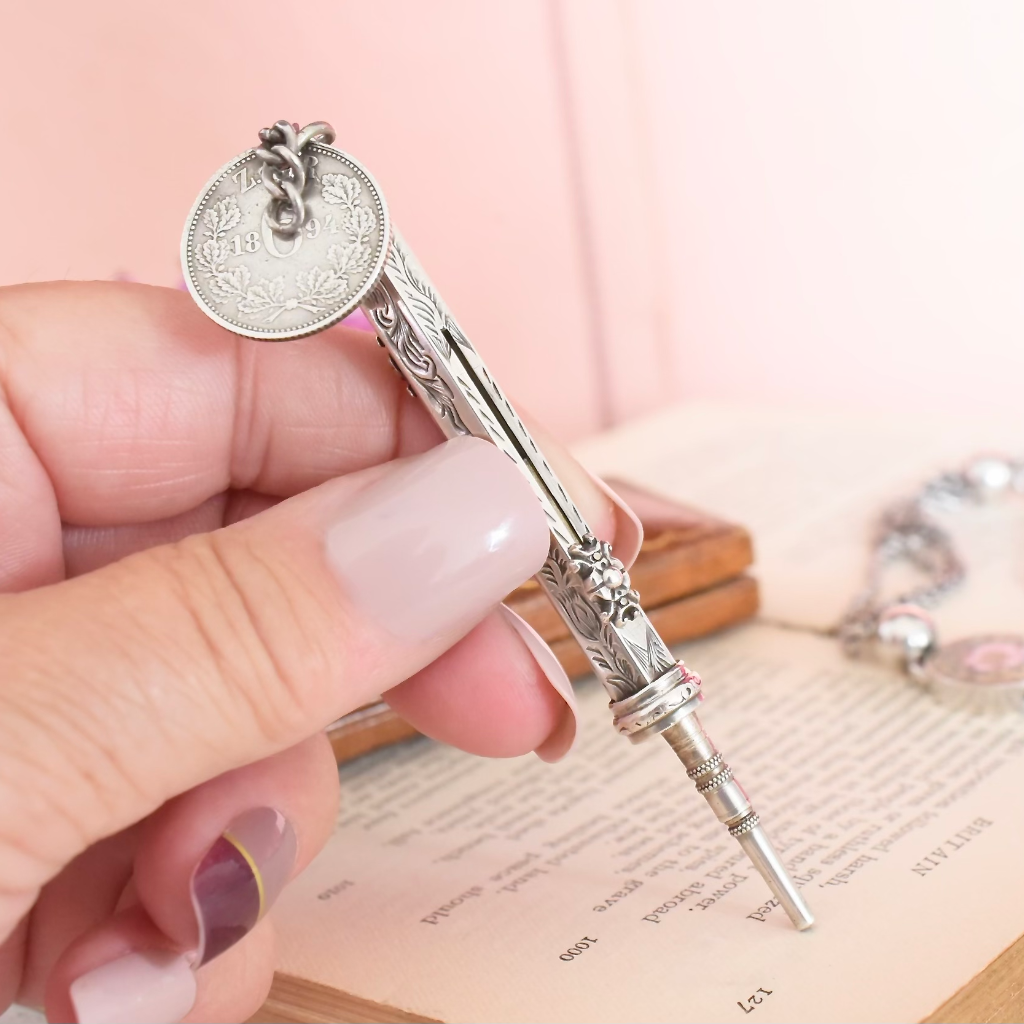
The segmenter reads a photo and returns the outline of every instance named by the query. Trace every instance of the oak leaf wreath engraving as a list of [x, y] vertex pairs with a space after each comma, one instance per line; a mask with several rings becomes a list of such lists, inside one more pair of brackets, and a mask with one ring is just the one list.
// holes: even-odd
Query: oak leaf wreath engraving
[[283, 312], [300, 308], [313, 313], [323, 312], [343, 301], [350, 292], [349, 278], [366, 272], [373, 259], [372, 235], [378, 223], [373, 211], [359, 204], [363, 188], [358, 179], [342, 174], [323, 174], [320, 179], [321, 195], [326, 204], [339, 207], [339, 229], [346, 240], [342, 244], [332, 243], [326, 251], [327, 267], [319, 266], [297, 273], [291, 287], [283, 274], [271, 279], [260, 278], [254, 282], [249, 268], [244, 265], [230, 266], [228, 262], [234, 254], [226, 237], [242, 220], [236, 197], [228, 196], [213, 204], [203, 215], [205, 241], [196, 250], [195, 262], [208, 281], [210, 294], [218, 305], [234, 302], [239, 313], [261, 323], [273, 323]]

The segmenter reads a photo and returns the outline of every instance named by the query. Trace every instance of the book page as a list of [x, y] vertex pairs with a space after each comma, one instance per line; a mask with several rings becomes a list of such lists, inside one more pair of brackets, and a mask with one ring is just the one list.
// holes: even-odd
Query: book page
[[1020, 785], [1024, 763], [1024, 718], [967, 716], [944, 708], [893, 673], [843, 659], [831, 639], [757, 624], [684, 648], [687, 663], [703, 674], [708, 698], [701, 719], [742, 781], [818, 919], [814, 930], [797, 933], [661, 740], [633, 746], [612, 731], [603, 691], [594, 682], [580, 687], [582, 722], [578, 748], [562, 763], [549, 767], [532, 756], [508, 761], [483, 760], [425, 740], [380, 752], [341, 768], [343, 812], [328, 848], [285, 893], [277, 910], [282, 972], [397, 1008], [445, 1021], [917, 1021], [932, 1012], [1020, 935], [1024, 887], [1019, 861], [1024, 838]]
[[[955, 414], [929, 422], [920, 416], [838, 415], [761, 409], [722, 403], [698, 402], [683, 405], [576, 446], [577, 455], [595, 472], [631, 481], [740, 523], [751, 531], [755, 545], [755, 573], [761, 582], [763, 616], [769, 620], [818, 629], [832, 628], [864, 582], [873, 523], [884, 504], [913, 493], [921, 482], [939, 470], [957, 469], [978, 453], [999, 451], [1011, 456], [1024, 454], [1024, 419], [984, 421]], [[1018, 496], [986, 506], [963, 508], [943, 517], [968, 565], [968, 585], [946, 598], [936, 613], [940, 634], [945, 640], [971, 634], [1024, 630], [1024, 497]]]

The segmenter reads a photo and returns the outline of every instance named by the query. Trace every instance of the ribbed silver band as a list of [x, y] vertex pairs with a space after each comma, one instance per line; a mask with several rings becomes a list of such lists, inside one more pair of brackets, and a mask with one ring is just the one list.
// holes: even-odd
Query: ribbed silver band
[[724, 765], [719, 772], [696, 787], [699, 793], [704, 794], [712, 791], [732, 779], [733, 775], [733, 771], [728, 765]]
[[760, 821], [759, 815], [755, 812], [750, 814], [735, 825], [730, 827], [728, 831], [731, 836], [736, 837], [750, 831], [759, 825]]

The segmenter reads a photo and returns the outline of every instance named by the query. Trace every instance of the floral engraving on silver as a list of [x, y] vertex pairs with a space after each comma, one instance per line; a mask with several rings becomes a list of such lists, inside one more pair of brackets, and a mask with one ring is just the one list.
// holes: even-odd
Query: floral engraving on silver
[[639, 610], [639, 595], [631, 589], [629, 576], [622, 562], [613, 556], [610, 544], [598, 540], [595, 536], [588, 534], [577, 544], [569, 548], [569, 555], [575, 564], [590, 597], [597, 605], [604, 620], [621, 626], [624, 620], [632, 620]]
[[430, 343], [449, 356], [451, 347], [450, 336], [457, 333], [464, 344], [468, 343], [444, 306], [431, 284], [420, 271], [409, 253], [403, 245], [393, 247], [387, 261], [388, 279], [401, 286], [402, 294], [416, 323], [427, 336]]
[[438, 372], [436, 362], [414, 335], [407, 320], [399, 315], [385, 288], [379, 287], [372, 295], [366, 305], [368, 316], [378, 333], [388, 337], [393, 355], [420, 386], [437, 414], [450, 426], [452, 432], [463, 435], [471, 433], [459, 414], [452, 389]]
[[[628, 575], [621, 569], [627, 590], [632, 597], [626, 607], [608, 599], [606, 588], [597, 575], [599, 564], [588, 553], [592, 546], [586, 542], [582, 545], [572, 545], [567, 552], [554, 543], [539, 576], [549, 595], [583, 646], [609, 695], [616, 701], [623, 700], [647, 686], [652, 677], [660, 675], [675, 665], [675, 660], [642, 611], [635, 593], [628, 590]], [[609, 563], [622, 564], [610, 555], [610, 546], [603, 544], [607, 551], [607, 571], [619, 573]], [[599, 544], [591, 535], [587, 535], [594, 545]], [[598, 592], [606, 590], [605, 598]]]
[[378, 188], [366, 172], [340, 151], [317, 143], [307, 143], [304, 154], [310, 164], [302, 196], [302, 223], [291, 238], [282, 238], [269, 209], [272, 200], [261, 178], [261, 159], [256, 151], [247, 152], [217, 173], [198, 200], [187, 223], [182, 244], [182, 261], [186, 283], [194, 298], [213, 319], [234, 332], [266, 340], [284, 340], [315, 332], [343, 318], [355, 309], [378, 279], [390, 244], [390, 222]]
[[[502, 391], [400, 236], [396, 231], [379, 288], [363, 303], [370, 320], [383, 295], [407, 323], [411, 335], [424, 350], [432, 352], [438, 375], [454, 391], [456, 408], [470, 432], [492, 441], [525, 471], [546, 513], [553, 536], [566, 548], [580, 539], [588, 530], [576, 507]], [[404, 368], [412, 390], [433, 405], [426, 391], [417, 391], [418, 380], [398, 351], [390, 352], [400, 368]], [[451, 417], [441, 417], [441, 428], [450, 436], [460, 432]], [[381, 329], [378, 336], [386, 337]]]

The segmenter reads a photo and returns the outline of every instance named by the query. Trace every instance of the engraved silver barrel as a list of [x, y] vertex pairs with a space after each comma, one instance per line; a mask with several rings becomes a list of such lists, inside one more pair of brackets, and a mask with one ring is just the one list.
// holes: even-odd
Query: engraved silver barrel
[[380, 280], [362, 305], [411, 392], [420, 398], [448, 437], [470, 434], [491, 440], [515, 462], [532, 486], [548, 518], [551, 535], [550, 554], [538, 578], [609, 694], [615, 728], [634, 742], [661, 732], [687, 769], [702, 796], [741, 846], [798, 929], [808, 928], [814, 919], [763, 831], [746, 794], [707, 737], [694, 713], [702, 697], [700, 678], [677, 662], [645, 613], [624, 566], [613, 554], [610, 545], [596, 538], [497, 384], [396, 231]]

